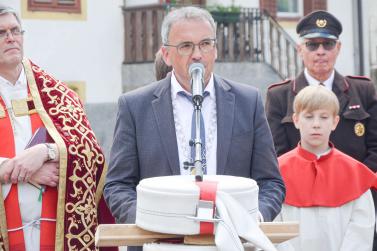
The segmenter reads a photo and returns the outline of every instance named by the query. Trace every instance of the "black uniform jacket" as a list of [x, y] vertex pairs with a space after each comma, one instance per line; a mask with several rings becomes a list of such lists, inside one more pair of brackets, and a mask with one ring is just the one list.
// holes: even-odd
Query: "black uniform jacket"
[[[330, 139], [334, 144], [336, 148], [362, 162], [375, 172], [377, 171], [377, 99], [375, 87], [369, 79], [364, 77], [352, 76], [344, 77], [335, 71], [335, 76], [332, 89], [338, 98], [340, 105], [340, 121], [335, 131], [331, 134]], [[294, 80], [287, 80], [281, 83], [271, 85], [268, 90], [265, 107], [268, 121], [271, 129], [277, 154], [280, 155], [296, 147], [300, 138], [299, 132], [294, 126], [292, 118], [293, 110], [293, 101], [296, 94], [308, 84], [303, 72]]]

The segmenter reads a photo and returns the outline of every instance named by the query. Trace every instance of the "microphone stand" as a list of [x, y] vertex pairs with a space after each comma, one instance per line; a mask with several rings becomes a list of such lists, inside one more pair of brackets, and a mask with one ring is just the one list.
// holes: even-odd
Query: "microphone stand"
[[201, 136], [201, 123], [202, 123], [200, 114], [201, 116], [202, 99], [204, 98], [195, 96], [192, 99], [194, 107], [195, 115], [195, 126], [196, 126], [194, 143], [195, 149], [195, 158], [194, 162], [195, 172], [195, 177], [196, 181], [203, 181], [203, 175], [202, 154], [202, 144], [200, 134]]
[[201, 124], [203, 123], [201, 120], [201, 110], [203, 98], [203, 79], [205, 70], [203, 64], [199, 63], [192, 63], [189, 68], [189, 73], [191, 76], [191, 82], [192, 102], [194, 107], [195, 125], [195, 138], [190, 140], [190, 147], [194, 144], [195, 148], [194, 149], [195, 157], [193, 165], [195, 169], [195, 178], [197, 182], [203, 181], [203, 168], [202, 151], [201, 132]]

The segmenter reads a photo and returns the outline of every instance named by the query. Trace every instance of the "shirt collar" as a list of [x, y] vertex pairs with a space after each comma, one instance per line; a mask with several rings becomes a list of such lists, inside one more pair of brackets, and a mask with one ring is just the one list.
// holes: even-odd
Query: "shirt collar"
[[321, 159], [320, 158], [327, 155], [331, 152], [332, 148], [329, 146], [324, 152], [317, 154], [316, 153], [317, 159]]
[[[182, 91], [188, 93], [191, 97], [191, 93], [187, 92], [179, 83], [175, 76], [175, 74], [174, 69], [171, 76], [171, 87], [172, 97], [175, 99], [180, 91], [181, 93]], [[212, 73], [209, 81], [206, 87], [205, 87], [204, 91], [208, 92], [209, 94], [208, 96], [212, 99], [216, 98], [215, 97], [214, 80], [213, 73]]]
[[298, 154], [302, 157], [310, 161], [318, 160], [320, 159], [324, 159], [328, 158], [333, 151], [334, 147], [333, 143], [329, 141], [329, 145], [327, 149], [323, 152], [318, 154], [314, 153], [311, 152], [305, 149], [301, 146], [301, 140], [300, 140], [297, 147]]
[[0, 86], [3, 88], [17, 88], [17, 89], [26, 87], [27, 86], [27, 82], [26, 80], [24, 68], [22, 66], [20, 74], [15, 84], [14, 85], [9, 81], [8, 80], [1, 76], [0, 77]]
[[[319, 85], [320, 81], [319, 81], [311, 76], [308, 71], [306, 67], [304, 71], [304, 72], [306, 80], [308, 81], [309, 85]], [[333, 70], [329, 78], [323, 82], [324, 86], [330, 90], [332, 90], [332, 87], [335, 75], [335, 70]]]

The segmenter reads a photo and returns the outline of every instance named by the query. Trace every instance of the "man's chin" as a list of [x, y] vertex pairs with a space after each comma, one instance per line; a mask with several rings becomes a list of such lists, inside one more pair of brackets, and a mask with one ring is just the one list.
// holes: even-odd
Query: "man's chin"
[[8, 60], [5, 61], [9, 64], [8, 65], [16, 66], [21, 63], [23, 58], [22, 55], [14, 55], [16, 56], [9, 57]]
[[317, 75], [325, 75], [332, 71], [332, 69], [327, 68], [329, 67], [323, 68], [324, 67], [319, 67], [314, 71], [316, 74]]

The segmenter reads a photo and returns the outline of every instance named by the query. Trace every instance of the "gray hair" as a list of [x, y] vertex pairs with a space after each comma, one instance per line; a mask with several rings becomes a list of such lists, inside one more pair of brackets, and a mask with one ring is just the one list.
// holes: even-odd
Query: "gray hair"
[[13, 8], [0, 4], [0, 16], [2, 15], [9, 14], [13, 14], [17, 21], [20, 25], [21, 27], [21, 20], [18, 15], [18, 14]]
[[208, 21], [210, 24], [214, 32], [214, 33], [216, 37], [216, 25], [214, 20], [210, 13], [206, 10], [201, 8], [195, 7], [189, 6], [191, 7], [185, 7], [176, 9], [168, 13], [165, 17], [162, 23], [161, 32], [162, 44], [167, 44], [168, 43], [168, 39], [172, 24], [173, 24], [179, 21], [186, 20], [199, 20]]

